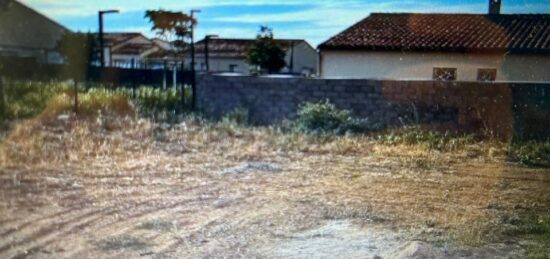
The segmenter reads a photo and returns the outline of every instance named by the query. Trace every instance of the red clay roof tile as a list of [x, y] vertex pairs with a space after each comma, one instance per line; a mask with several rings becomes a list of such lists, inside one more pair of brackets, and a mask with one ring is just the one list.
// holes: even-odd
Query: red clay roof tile
[[461, 52], [478, 51], [503, 51], [533, 53], [550, 53], [550, 14], [513, 14], [491, 15], [465, 14], [424, 14], [402, 13], [374, 13], [341, 33], [318, 46], [322, 50], [334, 49], [349, 50], [389, 50], [412, 51], [457, 51]]

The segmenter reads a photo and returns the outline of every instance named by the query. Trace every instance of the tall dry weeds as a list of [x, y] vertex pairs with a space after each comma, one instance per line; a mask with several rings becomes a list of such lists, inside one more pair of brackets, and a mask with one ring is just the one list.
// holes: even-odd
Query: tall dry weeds
[[138, 120], [123, 113], [119, 115], [114, 114], [77, 117], [73, 115], [60, 118], [48, 111], [37, 118], [20, 123], [5, 139], [0, 148], [0, 161], [4, 164], [59, 163], [103, 156], [130, 156], [135, 152], [144, 152], [160, 142], [167, 143], [163, 145], [189, 150], [207, 151], [212, 154], [242, 160], [263, 160], [282, 155], [299, 157], [304, 155], [325, 154], [341, 156], [375, 156], [382, 160], [398, 158], [404, 163], [410, 166], [427, 168], [439, 164], [466, 159], [501, 160], [505, 153], [505, 146], [494, 141], [469, 143], [449, 150], [435, 149], [423, 143], [388, 143], [377, 136], [362, 135], [328, 136], [311, 135], [292, 131], [286, 132], [274, 127], [248, 127], [228, 122], [213, 122], [193, 117], [189, 117], [175, 127], [157, 125], [145, 119]]
[[74, 114], [74, 104], [72, 95], [61, 94], [53, 98], [43, 112], [34, 118], [20, 122], [14, 128], [4, 139], [0, 146], [0, 164], [7, 166], [13, 166], [43, 164], [57, 165], [65, 162], [101, 156], [111, 156], [115, 154], [125, 152], [123, 146], [131, 146], [137, 143], [147, 143], [133, 140], [149, 134], [148, 130], [153, 127], [135, 119], [135, 108], [127, 98], [121, 95], [96, 94], [82, 94], [78, 107], [78, 113]]

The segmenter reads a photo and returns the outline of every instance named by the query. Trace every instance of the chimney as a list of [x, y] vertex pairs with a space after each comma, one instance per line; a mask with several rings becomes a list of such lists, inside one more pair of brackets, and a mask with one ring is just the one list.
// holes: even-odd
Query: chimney
[[500, 14], [501, 6], [501, 0], [489, 0], [489, 14], [496, 15]]

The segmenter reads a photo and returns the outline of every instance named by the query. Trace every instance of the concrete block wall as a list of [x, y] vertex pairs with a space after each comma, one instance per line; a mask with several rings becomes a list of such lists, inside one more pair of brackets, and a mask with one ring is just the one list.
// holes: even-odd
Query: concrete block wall
[[514, 126], [514, 113], [518, 108], [518, 100], [514, 100], [513, 88], [522, 89], [520, 93], [537, 88], [550, 88], [548, 84], [540, 84], [529, 87], [534, 84], [506, 83], [457, 82], [420, 81], [358, 80], [289, 78], [237, 77], [204, 75], [198, 79], [198, 108], [208, 116], [218, 117], [239, 107], [248, 109], [251, 122], [262, 124], [278, 123], [282, 120], [295, 118], [300, 105], [306, 102], [315, 102], [327, 99], [341, 109], [348, 109], [359, 117], [367, 118], [371, 121], [382, 122], [392, 125], [409, 122], [444, 126], [466, 131], [488, 130], [500, 136], [508, 137], [512, 135]]

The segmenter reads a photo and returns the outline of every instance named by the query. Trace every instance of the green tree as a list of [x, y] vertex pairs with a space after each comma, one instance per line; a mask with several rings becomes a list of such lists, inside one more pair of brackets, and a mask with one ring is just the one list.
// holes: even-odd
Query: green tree
[[57, 45], [57, 48], [63, 58], [66, 65], [65, 68], [65, 72], [72, 78], [76, 80], [83, 80], [87, 77], [88, 67], [99, 59], [99, 51], [96, 37], [90, 33], [82, 33], [78, 32], [76, 33], [67, 33], [62, 36]]
[[[147, 10], [145, 14], [145, 18], [149, 19], [149, 22], [152, 23], [151, 31], [156, 31], [157, 35], [162, 39], [168, 41], [172, 47], [172, 54], [177, 57], [178, 53], [183, 54], [188, 40], [192, 40], [192, 28], [197, 24], [197, 20], [190, 16], [181, 12], [173, 12], [160, 9], [158, 10]], [[196, 88], [195, 79], [193, 74], [192, 93], [192, 108], [195, 108]], [[183, 105], [185, 105], [185, 87], [182, 86], [181, 100]]]
[[248, 64], [260, 67], [260, 69], [265, 70], [269, 73], [277, 73], [281, 71], [281, 69], [285, 67], [285, 53], [283, 49], [277, 43], [274, 39], [273, 30], [265, 26], [262, 26], [259, 32], [253, 45], [249, 50], [247, 54], [247, 62]]
[[152, 23], [151, 31], [156, 31], [157, 35], [162, 39], [171, 43], [176, 52], [182, 52], [191, 36], [192, 26], [196, 25], [197, 21], [192, 17], [182, 12], [173, 12], [160, 9], [158, 10], [147, 10], [145, 13], [145, 18], [149, 19], [149, 22]]

